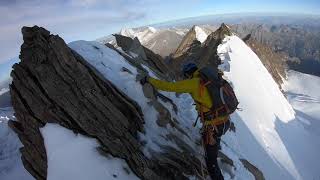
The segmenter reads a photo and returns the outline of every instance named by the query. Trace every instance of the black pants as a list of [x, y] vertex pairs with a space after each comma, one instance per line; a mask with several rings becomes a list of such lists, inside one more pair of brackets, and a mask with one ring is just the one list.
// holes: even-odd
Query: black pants
[[220, 148], [220, 139], [223, 134], [229, 129], [230, 125], [230, 121], [229, 120], [223, 124], [217, 126], [216, 130], [215, 128], [214, 131], [213, 136], [215, 140], [215, 143], [212, 145], [208, 144], [204, 145], [205, 150], [206, 154], [206, 163], [207, 169], [212, 180], [224, 180], [224, 178], [219, 167], [217, 159], [218, 155], [218, 152]]

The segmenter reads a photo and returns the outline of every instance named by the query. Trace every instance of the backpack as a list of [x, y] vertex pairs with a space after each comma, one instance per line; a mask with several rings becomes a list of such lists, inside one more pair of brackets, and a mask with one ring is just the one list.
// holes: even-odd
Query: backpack
[[222, 75], [217, 68], [206, 67], [199, 69], [200, 77], [200, 85], [204, 86], [207, 88], [213, 104], [210, 108], [215, 118], [217, 117], [229, 115], [233, 113], [237, 108], [239, 102], [231, 86], [228, 81], [225, 80], [222, 76]]

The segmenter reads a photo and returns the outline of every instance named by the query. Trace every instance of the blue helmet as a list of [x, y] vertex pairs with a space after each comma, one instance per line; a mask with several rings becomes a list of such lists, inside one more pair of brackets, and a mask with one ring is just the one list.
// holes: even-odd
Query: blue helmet
[[189, 74], [189, 75], [196, 71], [198, 68], [196, 64], [191, 62], [184, 64], [182, 68], [182, 71], [184, 75]]

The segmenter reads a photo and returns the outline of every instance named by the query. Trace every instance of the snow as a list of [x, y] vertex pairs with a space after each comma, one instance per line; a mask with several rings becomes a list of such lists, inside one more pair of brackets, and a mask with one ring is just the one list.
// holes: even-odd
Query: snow
[[[190, 102], [191, 98], [189, 95], [184, 96], [179, 99], [175, 97], [175, 93], [166, 93], [166, 95], [173, 99], [177, 106], [182, 106], [186, 107], [177, 113], [173, 112], [171, 104], [162, 102], [161, 103], [167, 107], [171, 113], [172, 117], [175, 117], [183, 127], [189, 127], [184, 129], [188, 135], [194, 137], [191, 139], [182, 134], [174, 128], [169, 125], [165, 128], [160, 128], [156, 122], [158, 113], [149, 103], [150, 100], [144, 96], [141, 84], [135, 79], [138, 73], [135, 67], [131, 66], [126, 60], [115, 51], [97, 42], [77, 41], [69, 44], [70, 47], [76, 51], [82, 56], [101, 73], [116, 86], [139, 104], [144, 114], [145, 123], [144, 127], [146, 132], [144, 134], [140, 133], [140, 140], [146, 142], [143, 151], [146, 156], [151, 157], [151, 153], [156, 151], [157, 152], [161, 151], [159, 145], [164, 145], [172, 147], [179, 150], [175, 142], [169, 141], [164, 137], [171, 133], [184, 139], [185, 143], [189, 144], [196, 152], [199, 151], [199, 147], [195, 145], [195, 141], [200, 138], [197, 128], [192, 128], [192, 123], [196, 117], [196, 113], [193, 106]], [[149, 72], [150, 76], [156, 77], [157, 76], [144, 66]], [[132, 73], [123, 72], [122, 67], [126, 68]]]
[[154, 27], [150, 27], [149, 25], [148, 30], [151, 31], [153, 33], [155, 33], [157, 31]]
[[98, 143], [95, 139], [89, 138], [79, 134], [75, 134], [71, 131], [56, 124], [50, 124], [48, 123], [40, 130], [44, 139], [47, 154], [48, 168], [47, 180], [70, 180], [68, 179], [87, 180], [91, 179], [98, 180], [112, 179], [131, 180], [138, 179], [128, 166], [124, 160], [110, 156], [108, 157], [101, 156], [97, 151]]
[[121, 29], [120, 33], [118, 33], [124, 36], [130, 37], [134, 35], [135, 33], [133, 29], [129, 28], [125, 29]]
[[220, 68], [224, 70], [226, 77], [232, 82], [236, 94], [239, 100], [241, 110], [233, 114], [231, 118], [235, 124], [236, 129], [236, 133], [229, 133], [222, 139], [225, 143], [222, 150], [231, 156], [247, 159], [262, 171], [266, 179], [315, 179], [319, 177], [319, 173], [317, 169], [320, 157], [318, 151], [320, 148], [318, 138], [308, 132], [296, 118], [296, 113], [285, 97], [281, 92], [269, 73], [258, 58], [253, 52], [241, 39], [236, 36], [229, 36], [224, 39], [222, 43], [218, 48], [218, 53], [223, 62]]
[[4, 88], [0, 89], [0, 95], [1, 95], [9, 91], [9, 88]]
[[206, 33], [203, 29], [198, 26], [195, 26], [196, 38], [196, 39], [202, 43], [206, 40], [208, 35]]
[[13, 115], [13, 111], [12, 107], [9, 107], [5, 108], [0, 108], [0, 179], [3, 180], [30, 180], [34, 179], [24, 168], [20, 157], [21, 155], [19, 149], [22, 145], [16, 134], [9, 128], [8, 124], [8, 120], [11, 119], [16, 119]]
[[293, 106], [296, 111], [302, 112], [311, 118], [305, 118], [301, 117], [301, 118], [306, 119], [316, 119], [320, 124], [320, 78], [316, 76], [306, 74], [294, 71], [290, 71], [288, 74], [288, 81], [284, 82], [283, 88], [286, 92], [287, 95], [290, 102]]
[[145, 27], [138, 29], [134, 30], [130, 28], [128, 29], [122, 29], [119, 34], [125, 36], [130, 37], [132, 38], [137, 37], [142, 44], [144, 44], [154, 37], [154, 36], [157, 32], [157, 31], [154, 27], [148, 26], [149, 27]]
[[[292, 105], [296, 112], [296, 118], [302, 125], [304, 131], [299, 130], [309, 135], [307, 142], [311, 144], [309, 146], [313, 145], [312, 149], [320, 149], [319, 143], [314, 143], [318, 141], [320, 134], [320, 93], [319, 95], [320, 89], [320, 77], [315, 76], [302, 73], [294, 71], [290, 71], [288, 74], [288, 80], [283, 83], [283, 88], [287, 96], [289, 101]], [[311, 166], [316, 165], [315, 159], [315, 155], [309, 152], [310, 159], [306, 165]], [[319, 172], [314, 169], [314, 173], [320, 174]], [[316, 159], [320, 159], [319, 154]]]
[[178, 35], [183, 36], [185, 36], [186, 32], [185, 32], [181, 30], [177, 30], [175, 31]]

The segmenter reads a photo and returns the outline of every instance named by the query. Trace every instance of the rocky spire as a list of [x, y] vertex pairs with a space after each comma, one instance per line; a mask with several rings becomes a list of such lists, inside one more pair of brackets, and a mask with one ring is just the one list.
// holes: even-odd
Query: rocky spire
[[174, 53], [172, 57], [175, 58], [176, 58], [182, 55], [190, 48], [191, 44], [195, 41], [197, 41], [196, 36], [195, 26], [196, 28], [195, 24], [187, 33], [182, 40], [177, 49]]
[[229, 27], [223, 23], [222, 23], [220, 27], [214, 32], [210, 34], [207, 38], [202, 44], [196, 40], [194, 26], [189, 32], [179, 46], [176, 52], [176, 55], [172, 56], [171, 65], [172, 63], [177, 77], [181, 76], [180, 68], [182, 64], [188, 61], [192, 61], [197, 63], [200, 67], [202, 66], [211, 65], [216, 67], [220, 64], [220, 60], [217, 54], [217, 47], [221, 43], [225, 36], [231, 35], [233, 34]]

